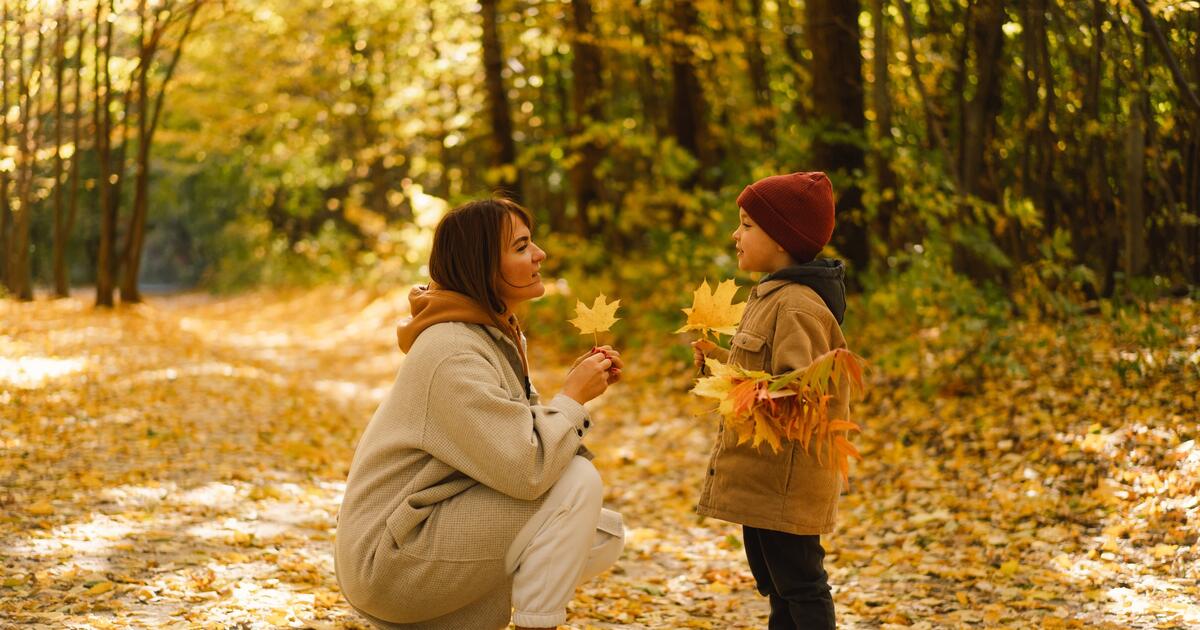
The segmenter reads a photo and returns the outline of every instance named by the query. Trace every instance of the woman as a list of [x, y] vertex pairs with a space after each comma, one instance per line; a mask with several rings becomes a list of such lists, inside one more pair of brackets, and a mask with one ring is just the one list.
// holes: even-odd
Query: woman
[[432, 282], [411, 292], [412, 319], [398, 327], [399, 345], [407, 355], [391, 390], [368, 425], [355, 452], [339, 517], [335, 549], [336, 571], [343, 594], [352, 605], [377, 626], [399, 628], [495, 629], [507, 626], [511, 614], [518, 628], [549, 628], [565, 622], [565, 608], [578, 584], [614, 564], [624, 544], [620, 514], [601, 508], [603, 488], [582, 441], [592, 424], [584, 405], [620, 378], [620, 354], [605, 346], [579, 359], [566, 377], [561, 393], [543, 405], [530, 383], [523, 336], [512, 308], [545, 293], [538, 269], [546, 254], [531, 241], [531, 217], [523, 207], [502, 198], [468, 203], [448, 213], [436, 228], [429, 266]]

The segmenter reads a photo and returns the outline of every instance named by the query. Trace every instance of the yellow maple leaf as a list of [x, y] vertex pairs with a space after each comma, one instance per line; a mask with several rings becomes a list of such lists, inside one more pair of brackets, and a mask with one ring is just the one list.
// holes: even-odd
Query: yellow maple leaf
[[746, 305], [745, 301], [734, 305], [733, 300], [737, 290], [734, 280], [726, 280], [717, 285], [716, 290], [711, 290], [706, 279], [694, 293], [693, 307], [682, 309], [688, 315], [687, 324], [676, 331], [678, 333], [693, 330], [699, 331], [704, 338], [711, 334], [734, 335]]
[[609, 330], [614, 323], [619, 320], [615, 315], [620, 303], [619, 299], [608, 304], [605, 294], [600, 294], [595, 300], [591, 308], [587, 307], [583, 302], [577, 301], [576, 309], [577, 317], [568, 321], [578, 328], [582, 334], [605, 332]]

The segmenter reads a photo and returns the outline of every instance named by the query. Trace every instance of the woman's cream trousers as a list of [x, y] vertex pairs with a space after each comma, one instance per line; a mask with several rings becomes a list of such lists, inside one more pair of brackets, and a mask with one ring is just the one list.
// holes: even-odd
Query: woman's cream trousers
[[567, 605], [579, 585], [610, 567], [620, 556], [624, 543], [624, 530], [620, 514], [602, 507], [603, 484], [592, 462], [577, 455], [547, 495], [542, 507], [518, 533], [506, 556], [507, 569], [513, 574], [512, 604], [515, 610], [513, 620], [516, 625], [530, 627], [553, 627], [565, 623]]

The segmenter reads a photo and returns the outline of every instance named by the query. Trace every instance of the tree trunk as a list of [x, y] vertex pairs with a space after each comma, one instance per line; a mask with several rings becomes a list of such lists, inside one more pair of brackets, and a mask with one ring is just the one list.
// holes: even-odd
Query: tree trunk
[[[9, 193], [10, 177], [8, 168], [0, 167], [0, 282], [4, 287], [8, 288], [8, 261], [11, 249], [11, 213]], [[9, 93], [11, 85], [9, 71], [9, 28], [11, 15], [10, 0], [3, 0], [0, 27], [0, 97], [0, 112], [9, 112]], [[10, 142], [10, 131], [7, 115], [0, 115], [0, 146], [8, 146]]]
[[911, 8], [907, 2], [898, 2], [906, 38], [907, 59], [914, 84], [917, 90], [925, 120], [925, 126], [926, 132], [924, 145], [928, 148], [936, 148], [941, 155], [947, 171], [952, 173], [949, 146], [944, 132], [934, 109], [934, 105], [925, 87], [920, 64], [917, 60], [915, 27]]
[[67, 207], [67, 215], [64, 230], [63, 246], [54, 262], [56, 278], [63, 277], [62, 287], [56, 287], [56, 294], [60, 297], [67, 297], [69, 293], [69, 267], [67, 254], [70, 236], [73, 232], [77, 216], [80, 181], [79, 174], [79, 165], [81, 156], [82, 114], [83, 103], [82, 94], [83, 75], [82, 70], [82, 57], [87, 27], [86, 15], [81, 8], [77, 21], [79, 25], [74, 64], [74, 92], [72, 118], [74, 151], [71, 159], [68, 177], [70, 181], [70, 190]]
[[[1186, 122], [1182, 127], [1187, 136], [1183, 143], [1185, 156], [1183, 166], [1185, 182], [1186, 209], [1193, 217], [1200, 213], [1200, 160], [1200, 98], [1185, 76], [1161, 28], [1145, 0], [1132, 0], [1143, 21], [1143, 30], [1150, 35], [1163, 61], [1169, 69], [1186, 113], [1184, 117]], [[1184, 272], [1192, 283], [1200, 282], [1200, 226], [1192, 226], [1178, 231], [1184, 253]], [[1196, 51], [1196, 76], [1200, 79], [1200, 45]]]
[[658, 14], [647, 15], [639, 0], [629, 0], [633, 5], [631, 15], [634, 31], [641, 37], [643, 50], [635, 51], [634, 62], [639, 68], [637, 79], [639, 94], [645, 120], [648, 128], [657, 137], [664, 135], [663, 107], [660, 98], [661, 83], [657, 80], [657, 71], [652, 59], [659, 56], [648, 54], [645, 50], [656, 50], [661, 44], [649, 21]]
[[[573, 114], [572, 136], [577, 139], [588, 132], [589, 123], [598, 122], [604, 119], [602, 64], [597, 46], [592, 42], [593, 14], [590, 0], [572, 0], [571, 6], [573, 19], [574, 37], [572, 65], [573, 80], [571, 101]], [[579, 147], [579, 158], [571, 169], [571, 180], [575, 195], [576, 216], [579, 234], [586, 237], [596, 229], [603, 229], [598, 218], [593, 222], [589, 209], [600, 197], [595, 171], [601, 160], [601, 149], [593, 139], [586, 139]]]
[[1055, 174], [1058, 142], [1056, 129], [1057, 117], [1057, 100], [1055, 96], [1055, 78], [1049, 52], [1050, 40], [1046, 19], [1047, 0], [1034, 0], [1035, 10], [1034, 17], [1037, 28], [1035, 38], [1038, 59], [1037, 63], [1040, 88], [1045, 95], [1045, 102], [1039, 105], [1042, 109], [1039, 119], [1036, 144], [1037, 150], [1037, 163], [1035, 171], [1041, 177], [1039, 203], [1045, 217], [1044, 224], [1047, 232], [1052, 233], [1060, 225], [1058, 199], [1054, 193], [1055, 187], [1050, 185], [1044, 178], [1053, 178]]
[[796, 120], [802, 123], [807, 120], [810, 114], [809, 104], [803, 96], [811, 93], [810, 79], [812, 74], [812, 64], [802, 54], [804, 32], [799, 21], [793, 13], [792, 0], [780, 0], [777, 4], [779, 21], [783, 31], [782, 40], [784, 51], [791, 65], [796, 91], [799, 96], [794, 102], [792, 108], [793, 114]]
[[1002, 106], [1000, 83], [1000, 68], [1003, 39], [1002, 27], [1006, 19], [1002, 0], [981, 0], [976, 8], [976, 16], [972, 28], [972, 44], [975, 60], [976, 91], [966, 108], [964, 129], [961, 178], [965, 192], [979, 196], [994, 203], [999, 200], [997, 186], [987, 169], [986, 161], [995, 135], [996, 120]]
[[864, 99], [860, 29], [858, 23], [860, 9], [858, 0], [809, 0], [806, 4], [806, 30], [813, 55], [813, 108], [817, 133], [813, 148], [815, 167], [832, 173], [838, 195], [838, 223], [832, 242], [855, 270], [866, 270], [870, 256], [867, 238], [868, 221], [862, 205], [862, 193], [857, 174], [865, 170], [865, 157], [862, 145], [865, 133]]
[[494, 153], [494, 166], [501, 174], [498, 184], [499, 191], [519, 203], [523, 197], [521, 175], [516, 165], [516, 149], [513, 137], [513, 126], [511, 110], [502, 74], [504, 56], [498, 30], [498, 0], [481, 0], [480, 4], [483, 27], [482, 41], [486, 91], [488, 95]]
[[749, 23], [747, 28], [740, 30], [746, 41], [749, 76], [753, 94], [755, 109], [752, 121], [765, 151], [770, 152], [775, 148], [774, 127], [775, 113], [773, 109], [768, 72], [761, 37], [762, 29], [762, 0], [749, 0]]
[[874, 152], [875, 172], [879, 197], [878, 217], [873, 223], [873, 230], [883, 238], [889, 250], [903, 243], [897, 243], [894, 232], [898, 210], [897, 198], [899, 193], [897, 178], [891, 164], [894, 153], [892, 110], [889, 86], [889, 61], [891, 54], [889, 36], [889, 22], [886, 16], [887, 0], [872, 0], [872, 21], [874, 33], [872, 101], [877, 125], [877, 144]]
[[44, 33], [40, 26], [41, 15], [34, 15], [34, 22], [37, 34], [34, 54], [26, 76], [24, 61], [24, 14], [21, 21], [22, 32], [18, 39], [18, 76], [20, 83], [20, 114], [18, 118], [20, 131], [18, 139], [17, 190], [18, 205], [15, 209], [9, 267], [9, 288], [19, 300], [32, 300], [30, 233], [32, 222], [34, 182], [37, 169], [39, 140], [41, 89], [35, 90], [34, 81], [41, 83], [43, 74], [41, 70], [44, 39]]
[[65, 41], [70, 29], [69, 4], [63, 3], [56, 25], [54, 124], [55, 129], [54, 194], [53, 266], [54, 290], [56, 296], [65, 297], [69, 292], [65, 269], [62, 263], [68, 237], [64, 204], [63, 123], [64, 118], [63, 95], [63, 85], [66, 60]]
[[[1098, 134], [1088, 134], [1085, 161], [1083, 165], [1086, 190], [1082, 216], [1076, 219], [1075, 233], [1083, 236], [1074, 243], [1080, 259], [1099, 271], [1100, 286], [1096, 289], [1103, 295], [1109, 295], [1113, 287], [1114, 272], [1121, 267], [1121, 262], [1109, 252], [1120, 251], [1123, 229], [1118, 220], [1118, 212], [1108, 170], [1104, 143]], [[1103, 0], [1093, 0], [1091, 18], [1092, 45], [1089, 51], [1082, 111], [1086, 124], [1099, 128], [1104, 124], [1101, 111], [1101, 90], [1106, 74], [1104, 70], [1105, 41], [1103, 27], [1105, 20]], [[1132, 160], [1134, 150], [1140, 155], [1144, 152], [1144, 128], [1136, 119], [1137, 99], [1135, 95], [1127, 134], [1126, 159]], [[1144, 213], [1144, 160], [1139, 156], [1137, 171], [1136, 200], [1127, 200], [1136, 205], [1138, 214]], [[1131, 184], [1133, 180], [1127, 178], [1125, 184]], [[1136, 86], [1134, 92], [1141, 92]]]
[[141, 301], [137, 278], [139, 270], [148, 201], [149, 149], [149, 70], [155, 51], [147, 32], [146, 0], [138, 0], [139, 28], [139, 63], [136, 81], [137, 89], [137, 115], [138, 121], [134, 203], [126, 233], [125, 250], [122, 256], [124, 264], [119, 291], [122, 303], [136, 303]]
[[111, 75], [108, 68], [112, 46], [112, 22], [106, 21], [103, 9], [105, 2], [97, 1], [95, 14], [96, 42], [94, 57], [94, 111], [95, 141], [97, 149], [98, 177], [97, 195], [100, 214], [100, 229], [96, 269], [96, 307], [112, 307], [114, 303], [113, 261], [116, 224], [116, 208], [113, 203], [112, 191], [114, 187], [111, 157]]
[[1145, 104], [1145, 97], [1141, 90], [1137, 88], [1132, 96], [1131, 117], [1126, 131], [1125, 146], [1125, 165], [1124, 197], [1125, 205], [1123, 270], [1127, 278], [1136, 277], [1144, 271], [1147, 262], [1146, 233], [1146, 220], [1144, 199], [1145, 183], [1145, 127], [1147, 116]]
[[[698, 27], [697, 9], [690, 0], [674, 0], [671, 5], [672, 9], [673, 32], [670, 48], [672, 83], [672, 104], [668, 115], [671, 132], [679, 146], [698, 159], [700, 167], [680, 183], [683, 188], [690, 189], [695, 187], [708, 167], [711, 156], [707, 146], [706, 127], [707, 103], [694, 66], [692, 52], [686, 40], [695, 34]], [[677, 206], [673, 213], [673, 225], [677, 229], [683, 225], [684, 209]]]
[[[188, 5], [186, 21], [152, 103], [149, 90], [150, 68], [165, 30], [169, 27], [156, 20], [149, 39], [142, 37], [140, 70], [138, 82], [138, 144], [134, 203], [126, 238], [126, 246], [123, 257], [124, 269], [120, 291], [122, 302], [136, 303], [141, 301], [138, 279], [144, 244], [149, 201], [150, 159], [154, 138], [164, 105], [165, 97], [197, 15], [204, 2], [199, 0]], [[139, 14], [145, 15], [145, 0], [140, 0]]]

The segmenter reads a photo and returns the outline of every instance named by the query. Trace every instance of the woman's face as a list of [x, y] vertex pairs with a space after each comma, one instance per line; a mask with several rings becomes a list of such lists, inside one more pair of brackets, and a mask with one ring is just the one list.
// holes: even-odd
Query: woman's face
[[510, 308], [520, 303], [540, 297], [546, 292], [539, 271], [541, 263], [547, 255], [532, 241], [530, 231], [520, 216], [510, 212], [507, 242], [503, 243], [499, 271], [500, 276], [497, 286], [498, 295]]

